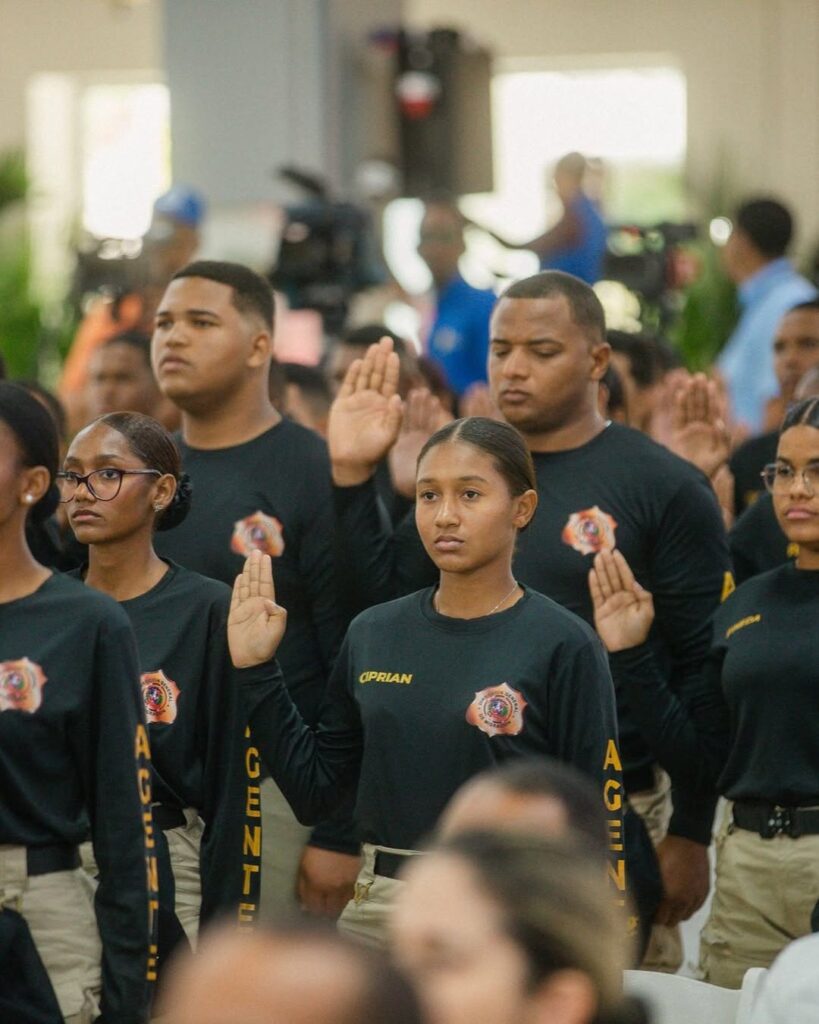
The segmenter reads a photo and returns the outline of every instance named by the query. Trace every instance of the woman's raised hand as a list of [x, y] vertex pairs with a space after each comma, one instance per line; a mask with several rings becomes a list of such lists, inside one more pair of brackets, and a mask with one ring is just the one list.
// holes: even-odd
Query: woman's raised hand
[[453, 417], [443, 407], [439, 399], [426, 388], [417, 388], [410, 391], [407, 397], [404, 410], [403, 421], [399, 434], [389, 453], [389, 466], [393, 487], [397, 493], [414, 501], [416, 492], [416, 467], [418, 456], [426, 441], [439, 429], [451, 421]]
[[618, 550], [598, 552], [589, 575], [589, 584], [594, 611], [595, 627], [608, 651], [614, 652], [638, 646], [646, 641], [654, 618], [653, 596], [636, 581], [626, 560]]
[[274, 656], [285, 633], [287, 614], [285, 609], [276, 604], [271, 557], [256, 549], [247, 557], [242, 571], [235, 579], [227, 625], [228, 643], [232, 661], [236, 668], [248, 668], [265, 662]]
[[363, 359], [357, 359], [350, 366], [337, 396], [330, 409], [327, 437], [334, 482], [342, 486], [352, 486], [368, 479], [386, 456], [398, 436], [402, 419], [402, 402], [398, 394], [399, 358], [393, 350], [392, 338], [386, 337], [369, 347]]

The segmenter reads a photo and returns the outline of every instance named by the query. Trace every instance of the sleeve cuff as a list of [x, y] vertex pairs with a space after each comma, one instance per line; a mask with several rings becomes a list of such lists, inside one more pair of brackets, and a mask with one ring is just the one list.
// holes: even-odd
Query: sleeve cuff
[[717, 797], [707, 793], [694, 794], [690, 793], [683, 794], [678, 790], [673, 790], [672, 795], [674, 807], [668, 830], [668, 834], [686, 838], [706, 846], [710, 845], [712, 838], [714, 817], [717, 803]]

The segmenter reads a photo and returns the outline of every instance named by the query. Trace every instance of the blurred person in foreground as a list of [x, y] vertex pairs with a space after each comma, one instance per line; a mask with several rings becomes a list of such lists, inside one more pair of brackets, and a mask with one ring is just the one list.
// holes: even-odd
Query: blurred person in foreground
[[627, 885], [637, 914], [626, 921], [628, 935], [639, 933], [638, 963], [645, 953], [649, 941], [653, 919], [662, 896], [662, 886], [650, 839], [641, 818], [626, 804], [623, 815], [623, 831], [619, 833], [619, 824], [613, 829], [598, 795], [588, 779], [570, 765], [547, 757], [528, 757], [483, 771], [461, 787], [449, 802], [439, 821], [438, 835], [445, 839], [463, 832], [486, 829], [532, 833], [575, 843], [584, 854], [599, 861], [603, 873], [612, 861], [612, 852], [625, 848], [626, 872], [628, 878], [639, 862], [641, 877], [654, 877], [655, 887]]
[[579, 152], [571, 152], [562, 157], [556, 164], [554, 172], [554, 189], [563, 207], [562, 215], [554, 226], [526, 242], [515, 243], [485, 228], [494, 239], [507, 248], [532, 251], [539, 257], [541, 270], [557, 270], [572, 274], [591, 285], [601, 279], [606, 248], [607, 230], [596, 201], [587, 193], [584, 183], [589, 169], [587, 160]]
[[614, 907], [598, 859], [579, 855], [576, 846], [528, 834], [508, 832], [465, 832], [445, 839], [411, 862], [390, 923], [394, 956], [416, 985], [429, 1024], [602, 1024], [646, 1020], [640, 1009], [622, 996], [622, 972], [631, 959], [620, 912]]
[[796, 271], [786, 256], [793, 234], [793, 218], [784, 205], [770, 198], [755, 198], [742, 203], [735, 213], [733, 230], [722, 252], [722, 260], [726, 273], [737, 286], [741, 314], [738, 324], [719, 356], [717, 365], [727, 385], [733, 415], [739, 425], [752, 435], [765, 430], [766, 403], [778, 394], [772, 347], [777, 328], [784, 314], [796, 305], [816, 298], [816, 288]]
[[277, 925], [252, 933], [221, 929], [205, 934], [197, 955], [180, 958], [171, 967], [171, 978], [159, 1009], [165, 1024], [362, 1024], [422, 1024], [417, 1000], [407, 981], [382, 955], [346, 940], [330, 929], [302, 923]]

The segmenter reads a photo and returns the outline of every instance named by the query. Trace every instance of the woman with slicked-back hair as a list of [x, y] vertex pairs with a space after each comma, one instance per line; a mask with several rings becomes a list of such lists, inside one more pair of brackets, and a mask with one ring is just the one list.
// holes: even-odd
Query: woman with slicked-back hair
[[588, 625], [552, 601], [517, 582], [511, 568], [514, 545], [535, 514], [537, 500], [531, 456], [515, 428], [488, 418], [474, 417], [453, 422], [429, 438], [418, 459], [416, 517], [422, 540], [439, 570], [439, 585], [365, 611], [352, 623], [329, 684], [327, 697], [315, 733], [302, 723], [280, 678], [273, 678], [265, 665], [284, 632], [285, 611], [275, 604], [271, 561], [253, 552], [236, 584], [228, 631], [233, 662], [244, 669], [243, 687], [250, 714], [250, 725], [268, 768], [298, 815], [308, 821], [328, 811], [358, 780], [357, 815], [364, 841], [364, 862], [354, 897], [339, 919], [342, 929], [373, 944], [380, 943], [400, 872], [460, 785], [486, 767], [524, 755], [547, 754], [575, 765], [599, 786], [613, 820], [618, 818], [621, 798], [613, 688], [602, 646]]
[[684, 704], [666, 687], [658, 687], [656, 669], [646, 642], [653, 620], [652, 595], [635, 583], [629, 566], [618, 552], [598, 555], [590, 578], [598, 630], [611, 654], [631, 707], [679, 777], [712, 784], [731, 802], [717, 840], [716, 885], [710, 916], [701, 936], [701, 972], [708, 982], [738, 988], [748, 967], [768, 967], [786, 944], [809, 933], [819, 914], [819, 590], [819, 399], [811, 398], [793, 405], [782, 423], [775, 460], [761, 474], [783, 533], [798, 550], [796, 560], [745, 581], [730, 595], [714, 616], [711, 651], [696, 698]]
[[73, 439], [59, 477], [61, 497], [77, 540], [88, 545], [88, 565], [77, 572], [88, 588], [99, 589], [117, 600], [131, 622], [139, 653], [141, 688], [153, 760], [153, 825], [158, 853], [160, 905], [159, 928], [160, 966], [179, 940], [195, 946], [200, 923], [222, 913], [236, 921], [253, 919], [258, 901], [260, 822], [254, 818], [252, 794], [259, 768], [245, 737], [246, 727], [228, 654], [225, 626], [230, 597], [227, 586], [161, 559], [154, 551], [154, 531], [171, 529], [185, 518], [193, 494], [173, 438], [159, 422], [138, 412], [117, 412], [96, 419]]

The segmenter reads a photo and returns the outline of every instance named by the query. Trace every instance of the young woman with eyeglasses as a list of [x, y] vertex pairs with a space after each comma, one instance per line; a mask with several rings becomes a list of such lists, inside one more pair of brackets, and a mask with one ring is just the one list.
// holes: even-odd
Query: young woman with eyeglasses
[[[142, 1024], [147, 1010], [152, 963], [150, 959], [149, 888], [145, 861], [152, 845], [143, 817], [150, 803], [148, 745], [142, 716], [136, 648], [128, 620], [115, 602], [45, 568], [34, 559], [25, 540], [26, 524], [47, 519], [57, 506], [58, 441], [54, 424], [47, 410], [22, 387], [0, 381], [0, 763], [0, 917], [5, 941], [16, 911], [23, 919], [49, 976], [63, 1018], [73, 1024], [85, 1024], [99, 1016], [126, 1024]], [[4, 947], [0, 973], [1, 1018], [33, 1020], [33, 1004], [10, 1005], [10, 994], [21, 986], [19, 949]], [[90, 834], [100, 872], [96, 896], [80, 864], [79, 846]]]
[[142, 693], [153, 759], [153, 822], [160, 850], [161, 958], [169, 952], [181, 928], [194, 945], [200, 924], [221, 911], [252, 920], [258, 900], [260, 823], [253, 816], [247, 788], [257, 785], [258, 768], [245, 738], [245, 722], [232, 676], [225, 629], [230, 597], [227, 586], [159, 558], [153, 548], [154, 531], [172, 528], [185, 517], [192, 496], [189, 481], [181, 472], [179, 453], [171, 436], [160, 423], [140, 413], [124, 412], [105, 415], [81, 431], [71, 444], [58, 480], [69, 522], [79, 542], [88, 545], [88, 566], [79, 572], [87, 586], [104, 592], [118, 601], [131, 622], [139, 652]]
[[781, 529], [798, 550], [795, 561], [749, 579], [730, 595], [715, 615], [711, 652], [698, 698], [684, 706], [666, 689], [663, 704], [658, 703], [654, 667], [645, 643], [653, 619], [652, 596], [638, 586], [620, 553], [598, 555], [590, 579], [597, 628], [625, 685], [629, 704], [673, 763], [672, 769], [705, 782], [716, 779], [718, 791], [732, 802], [717, 841], [716, 885], [711, 914], [701, 937], [701, 970], [707, 981], [738, 988], [748, 967], [767, 967], [787, 943], [809, 933], [819, 917], [819, 594], [819, 398], [797, 403], [782, 421], [776, 460], [762, 472]]

